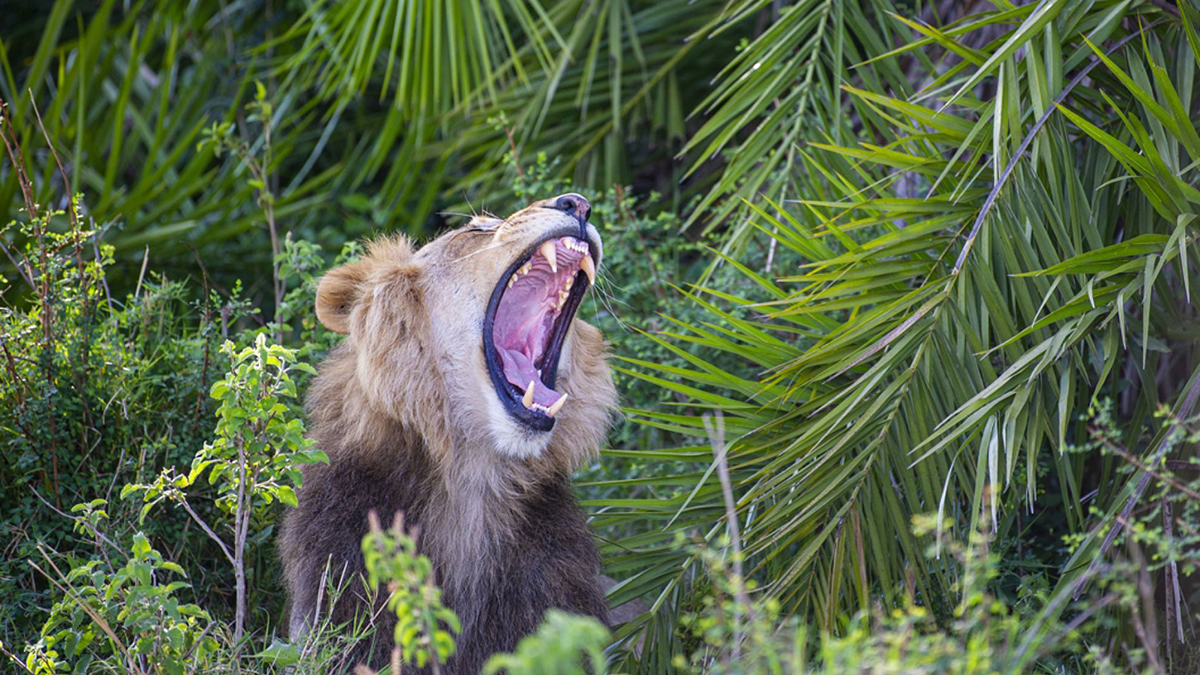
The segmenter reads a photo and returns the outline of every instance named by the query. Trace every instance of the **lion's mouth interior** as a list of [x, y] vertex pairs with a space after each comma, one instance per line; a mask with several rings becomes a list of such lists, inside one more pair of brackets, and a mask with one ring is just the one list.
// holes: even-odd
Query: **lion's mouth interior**
[[496, 357], [487, 359], [494, 381], [503, 400], [506, 396], [511, 408], [521, 413], [535, 413], [547, 421], [561, 410], [567, 397], [554, 389], [559, 356], [567, 329], [586, 288], [595, 276], [594, 262], [587, 242], [569, 235], [545, 240], [522, 262], [514, 266], [506, 279], [500, 281], [496, 290], [499, 296], [490, 319], [490, 345]]

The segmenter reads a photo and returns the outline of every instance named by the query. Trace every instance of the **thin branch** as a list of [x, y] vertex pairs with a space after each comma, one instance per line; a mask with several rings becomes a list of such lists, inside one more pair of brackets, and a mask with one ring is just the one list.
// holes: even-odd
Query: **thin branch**
[[94, 253], [94, 260], [99, 271], [99, 275], [104, 289], [107, 303], [110, 313], [113, 311], [113, 303], [110, 289], [107, 280], [107, 276], [102, 266], [102, 259], [98, 244], [98, 239], [100, 232], [96, 227], [93, 220], [92, 240]]
[[3, 643], [0, 643], [0, 654], [6, 656], [19, 666], [24, 669], [24, 671], [32, 674], [34, 673], [23, 661], [6, 649]]
[[[1147, 488], [1152, 477], [1150, 472], [1145, 472], [1117, 518], [1117, 523], [1109, 531], [1095, 557], [1090, 564], [1085, 579], [1096, 569], [1129, 519], [1133, 510]], [[1176, 414], [1181, 418], [1189, 417], [1200, 394], [1200, 372], [1193, 375], [1192, 383], [1184, 397]], [[1167, 452], [1170, 435], [1165, 435], [1152, 457], [1150, 462], [1156, 462]], [[1085, 588], [1085, 584], [1080, 584], [1073, 594], [1073, 598], [1078, 598]]]
[[[29, 89], [31, 104], [40, 129], [51, 153], [54, 158], [63, 180], [68, 199], [68, 212], [73, 232], [77, 232], [78, 228], [75, 199], [67, 173], [42, 120], [32, 89]], [[79, 265], [82, 269], [82, 261]]]
[[1075, 630], [1088, 619], [1102, 609], [1113, 603], [1117, 597], [1113, 595], [1109, 595], [1090, 605], [1059, 631], [1056, 637], [1046, 640], [1045, 645], [1035, 654], [1032, 660], [1036, 661], [1061, 645], [1061, 639]]
[[234, 559], [223, 541], [191, 507], [187, 502], [185, 498], [181, 498], [179, 502], [185, 510], [209, 537], [218, 544], [228, 561], [233, 565]]
[[138, 279], [135, 287], [134, 300], [138, 299], [142, 285], [148, 262], [149, 254], [149, 246], [147, 245], [144, 251], [143, 259]]
[[72, 515], [61, 510], [44, 498], [35, 488], [31, 486], [32, 493], [45, 505], [57, 514], [73, 521], [82, 521], [87, 529], [100, 540], [119, 552], [124, 553], [123, 549], [81, 517]]
[[1161, 474], [1103, 436], [1103, 432], [1099, 429], [1089, 426], [1088, 429], [1093, 438], [1101, 443], [1105, 448], [1124, 459], [1135, 467], [1163, 483], [1178, 490], [1193, 499], [1200, 500], [1200, 493], [1179, 482], [1171, 477]]
[[[118, 638], [106, 621], [71, 588], [68, 580], [66, 587], [32, 561], [27, 561], [29, 565], [44, 576], [54, 585], [74, 602], [107, 634], [109, 638], [125, 657], [132, 669], [139, 673], [144, 673], [125, 646]], [[37, 548], [47, 562], [61, 578], [66, 579], [61, 571], [54, 563], [39, 544]]]
[[[751, 603], [745, 587], [745, 579], [742, 561], [742, 551], [737, 512], [727, 460], [727, 450], [723, 415], [719, 409], [715, 413], [715, 425], [711, 415], [704, 415], [702, 419], [713, 451], [726, 510], [727, 527], [729, 532], [732, 563], [735, 578], [732, 589], [738, 605], [749, 617], [753, 612]], [[736, 663], [740, 659], [741, 630], [738, 626], [734, 632], [731, 649], [732, 660]]]
[[36, 286], [31, 276], [31, 271], [27, 271], [16, 259], [5, 244], [2, 238], [0, 241], [0, 249], [10, 261], [20, 274], [22, 279], [24, 279], [31, 289], [36, 291]]

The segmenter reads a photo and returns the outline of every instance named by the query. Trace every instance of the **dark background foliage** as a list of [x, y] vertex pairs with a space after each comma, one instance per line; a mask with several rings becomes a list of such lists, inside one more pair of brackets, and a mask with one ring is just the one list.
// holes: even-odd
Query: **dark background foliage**
[[[890, 639], [924, 644], [929, 663], [878, 656], [892, 668], [971, 673], [967, 661], [1003, 672], [1129, 670], [1191, 672], [1195, 607], [1195, 511], [1196, 285], [1199, 136], [1196, 127], [1200, 13], [1194, 1], [1046, 0], [1026, 3], [799, 0], [518, 0], [511, 2], [258, 0], [5, 2], [0, 9], [0, 88], [7, 145], [0, 166], [0, 293], [0, 540], [0, 644], [35, 644], [61, 589], [27, 563], [79, 570], [110, 550], [71, 507], [107, 498], [106, 535], [126, 550], [135, 533], [190, 574], [191, 594], [223, 627], [233, 613], [233, 576], [216, 545], [177, 511], [161, 509], [145, 520], [120, 488], [187, 465], [214, 433], [210, 387], [231, 367], [218, 348], [268, 335], [313, 364], [337, 341], [311, 315], [313, 281], [364, 238], [398, 230], [423, 241], [483, 210], [502, 215], [535, 199], [575, 189], [589, 197], [607, 246], [602, 279], [581, 311], [610, 338], [624, 410], [603, 457], [575, 478], [614, 578], [613, 602], [641, 598], [654, 609], [615, 631], [617, 669], [755, 672], [773, 658], [855, 673], [854, 655], [884, 655]], [[256, 513], [248, 562], [252, 641], [268, 645], [284, 612], [272, 542], [278, 504]], [[206, 519], [220, 520], [214, 486], [193, 485], [191, 498]], [[644, 659], [623, 649], [642, 639]]]

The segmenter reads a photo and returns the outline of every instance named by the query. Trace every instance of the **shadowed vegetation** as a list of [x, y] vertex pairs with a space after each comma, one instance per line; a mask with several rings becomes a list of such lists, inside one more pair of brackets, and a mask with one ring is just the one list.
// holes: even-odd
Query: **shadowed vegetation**
[[[1196, 471], [1200, 322], [1192, 300], [1200, 255], [1200, 4], [1193, 0], [890, 1], [564, 0], [464, 3], [439, 0], [119, 2], [13, 2], [0, 29], [1, 169], [0, 293], [0, 531], [8, 542], [0, 569], [2, 659], [33, 672], [188, 672], [346, 669], [346, 645], [372, 637], [362, 626], [322, 626], [304, 641], [287, 642], [273, 532], [299, 463], [322, 459], [300, 439], [307, 372], [338, 340], [312, 318], [314, 279], [359, 252], [353, 241], [397, 229], [424, 240], [476, 211], [501, 212], [570, 189], [590, 197], [606, 249], [600, 283], [581, 311], [610, 338], [625, 411], [601, 459], [575, 477], [615, 586], [612, 604], [640, 598], [650, 611], [611, 630], [558, 613], [494, 668], [572, 672], [1195, 672], [1200, 475]], [[230, 417], [279, 413], [260, 488], [233, 500]], [[235, 400], [213, 384], [257, 377], [252, 354], [296, 366], [280, 398]], [[398, 601], [407, 644], [436, 666], [456, 631], [416, 619]], [[399, 526], [378, 555], [395, 569], [426, 566]], [[424, 574], [395, 573], [394, 586], [437, 597]], [[122, 493], [169, 501], [150, 517]], [[120, 616], [113, 597], [142, 604], [136, 621]], [[217, 453], [225, 476], [200, 477]]]

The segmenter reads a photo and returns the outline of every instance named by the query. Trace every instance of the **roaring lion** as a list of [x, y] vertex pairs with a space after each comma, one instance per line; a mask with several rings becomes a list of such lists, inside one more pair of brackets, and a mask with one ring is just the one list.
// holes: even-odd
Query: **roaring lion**
[[[568, 194], [535, 203], [504, 220], [481, 216], [415, 250], [403, 236], [376, 241], [361, 259], [328, 272], [319, 283], [315, 312], [323, 325], [347, 337], [320, 367], [307, 399], [312, 439], [329, 455], [330, 464], [306, 466], [296, 508], [287, 513], [279, 545], [291, 603], [290, 629], [296, 637], [318, 620], [331, 619], [334, 626], [358, 616], [377, 625], [374, 647], [361, 647], [351, 657], [378, 666], [387, 662], [395, 616], [365, 599], [361, 545], [371, 509], [386, 518], [400, 510], [419, 530], [419, 549], [432, 560], [444, 600], [462, 619], [456, 652], [442, 672], [476, 673], [490, 653], [512, 650], [521, 637], [534, 631], [549, 607], [606, 619], [606, 605], [596, 547], [569, 485], [570, 472], [599, 449], [617, 400], [600, 331], [574, 316], [602, 260], [601, 239], [588, 220], [591, 207], [580, 195]], [[329, 581], [347, 580], [345, 592], [332, 604], [324, 591]]]

